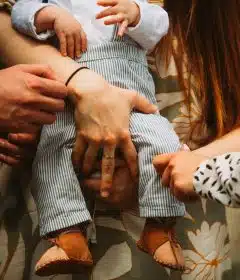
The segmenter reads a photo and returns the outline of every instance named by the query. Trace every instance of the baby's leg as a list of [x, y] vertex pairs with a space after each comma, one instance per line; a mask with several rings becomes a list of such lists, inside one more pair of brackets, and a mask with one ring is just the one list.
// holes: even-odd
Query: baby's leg
[[[70, 104], [66, 104], [65, 112], [57, 114], [57, 119], [55, 123], [51, 125], [45, 125], [42, 130], [41, 136], [33, 166], [33, 181], [34, 183], [32, 192], [38, 209], [40, 232], [40, 236], [47, 236], [55, 245], [43, 255], [36, 267], [36, 272], [40, 275], [45, 275], [63, 273], [70, 273], [72, 269], [78, 270], [78, 267], [84, 263], [82, 260], [88, 255], [89, 259], [87, 263], [91, 262], [91, 258], [83, 232], [80, 230], [82, 225], [92, 220], [86, 206], [77, 177], [74, 171], [71, 161], [71, 156], [75, 135], [75, 129], [73, 113], [73, 109]], [[76, 248], [75, 253], [71, 248]], [[75, 269], [72, 264], [76, 265]]]
[[[150, 242], [148, 252], [151, 251], [157, 261], [167, 266], [179, 269], [183, 266], [182, 254], [178, 245], [175, 250], [172, 246], [174, 242], [167, 242], [173, 235], [173, 230], [175, 223], [177, 217], [182, 217], [185, 213], [185, 208], [184, 204], [180, 202], [170, 193], [169, 188], [162, 186], [161, 179], [155, 170], [152, 163], [153, 157], [159, 154], [175, 152], [180, 149], [180, 142], [171, 125], [166, 119], [157, 114], [152, 114], [148, 115], [136, 112], [132, 112], [130, 123], [130, 130], [133, 141], [138, 151], [139, 165], [139, 206], [140, 216], [147, 218], [145, 229], [142, 240], [144, 238]], [[141, 248], [143, 244], [138, 243]]]

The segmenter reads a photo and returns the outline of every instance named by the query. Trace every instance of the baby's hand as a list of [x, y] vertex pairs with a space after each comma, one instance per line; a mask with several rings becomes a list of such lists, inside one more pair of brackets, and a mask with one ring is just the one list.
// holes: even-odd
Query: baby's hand
[[63, 56], [70, 56], [71, 58], [80, 57], [82, 52], [86, 51], [87, 47], [87, 38], [85, 33], [81, 26], [81, 25], [70, 13], [63, 9], [59, 9], [59, 10], [53, 24], [54, 29], [60, 43], [60, 51]]
[[106, 25], [116, 24], [120, 24], [119, 28], [118, 33], [119, 36], [123, 36], [126, 31], [128, 26], [134, 27], [135, 26], [139, 23], [140, 19], [140, 11], [139, 6], [134, 2], [136, 1], [128, 0], [97, 0], [97, 4], [104, 7], [108, 7], [96, 15], [96, 19], [100, 19], [105, 18], [104, 23]]
[[48, 30], [46, 29], [54, 30], [59, 40], [60, 44], [60, 51], [63, 56], [70, 56], [71, 58], [80, 57], [82, 52], [86, 51], [87, 47], [87, 38], [85, 33], [82, 28], [80, 23], [66, 10], [62, 8], [55, 6], [47, 6], [38, 12], [35, 17], [35, 25], [38, 33]]

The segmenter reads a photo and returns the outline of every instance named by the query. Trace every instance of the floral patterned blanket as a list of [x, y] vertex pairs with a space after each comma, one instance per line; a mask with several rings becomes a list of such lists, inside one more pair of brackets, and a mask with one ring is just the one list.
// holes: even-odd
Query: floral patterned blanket
[[[188, 269], [183, 274], [165, 269], [152, 262], [151, 258], [137, 250], [135, 243], [138, 238], [144, 223], [144, 219], [138, 217], [135, 213], [114, 211], [100, 208], [97, 212], [96, 219], [98, 243], [91, 247], [96, 264], [91, 272], [87, 275], [57, 275], [43, 279], [71, 280], [111, 280], [115, 279], [124, 280], [136, 279], [141, 280], [175, 279], [190, 280], [230, 280], [237, 279], [232, 276], [231, 263], [229, 252], [230, 248], [225, 215], [225, 208], [213, 202], [202, 200], [200, 202], [188, 207], [186, 216], [177, 229], [183, 247]], [[4, 165], [0, 165], [0, 215], [1, 219], [0, 232], [0, 280], [30, 280], [39, 279], [34, 273], [34, 265], [49, 244], [40, 240], [38, 230], [38, 219], [36, 209], [30, 190], [31, 185], [30, 176], [30, 170], [14, 170]], [[191, 122], [198, 120], [200, 111], [194, 90], [192, 106], [193, 115], [189, 115], [184, 103], [184, 94], [179, 90], [174, 63], [171, 64], [168, 70], [162, 68], [159, 75], [156, 70], [153, 58], [149, 58], [149, 63], [156, 85], [156, 94], [160, 112], [172, 122], [181, 140], [187, 139]], [[0, 0], [0, 6], [10, 8], [11, 2]]]

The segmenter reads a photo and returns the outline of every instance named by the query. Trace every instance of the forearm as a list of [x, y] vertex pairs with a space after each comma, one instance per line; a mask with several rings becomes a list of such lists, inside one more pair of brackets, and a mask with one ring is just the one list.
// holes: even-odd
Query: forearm
[[203, 154], [209, 157], [212, 157], [220, 155], [225, 153], [232, 152], [240, 152], [240, 128], [237, 128], [224, 136], [216, 140], [209, 144], [194, 151], [194, 152]]
[[62, 57], [58, 50], [51, 46], [47, 44], [43, 44], [35, 41], [31, 39], [25, 37], [21, 35], [12, 29], [11, 24], [10, 16], [4, 12], [0, 12], [0, 59], [6, 66], [10, 66], [18, 64], [32, 64], [37, 63], [46, 64], [50, 66], [55, 72], [58, 76], [61, 81], [65, 82], [72, 73], [74, 71], [80, 66], [71, 59], [67, 57]]

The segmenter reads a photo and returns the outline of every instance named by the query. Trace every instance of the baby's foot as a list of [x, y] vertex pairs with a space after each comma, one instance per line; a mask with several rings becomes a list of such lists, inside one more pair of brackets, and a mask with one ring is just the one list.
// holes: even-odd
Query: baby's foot
[[57, 235], [53, 238], [47, 239], [54, 245], [45, 252], [37, 263], [35, 269], [35, 273], [40, 276], [46, 276], [58, 274], [64, 274], [81, 273], [87, 267], [92, 266], [93, 264], [92, 256], [89, 250], [86, 238], [80, 229], [73, 228], [75, 229], [70, 229]]
[[184, 270], [184, 259], [181, 247], [177, 241], [175, 236], [174, 227], [172, 226], [167, 226], [163, 224], [159, 223], [155, 220], [151, 219], [147, 219], [144, 229], [142, 233], [141, 238], [137, 243], [138, 248], [143, 251], [153, 256], [154, 260], [160, 264], [166, 267], [177, 270]]

